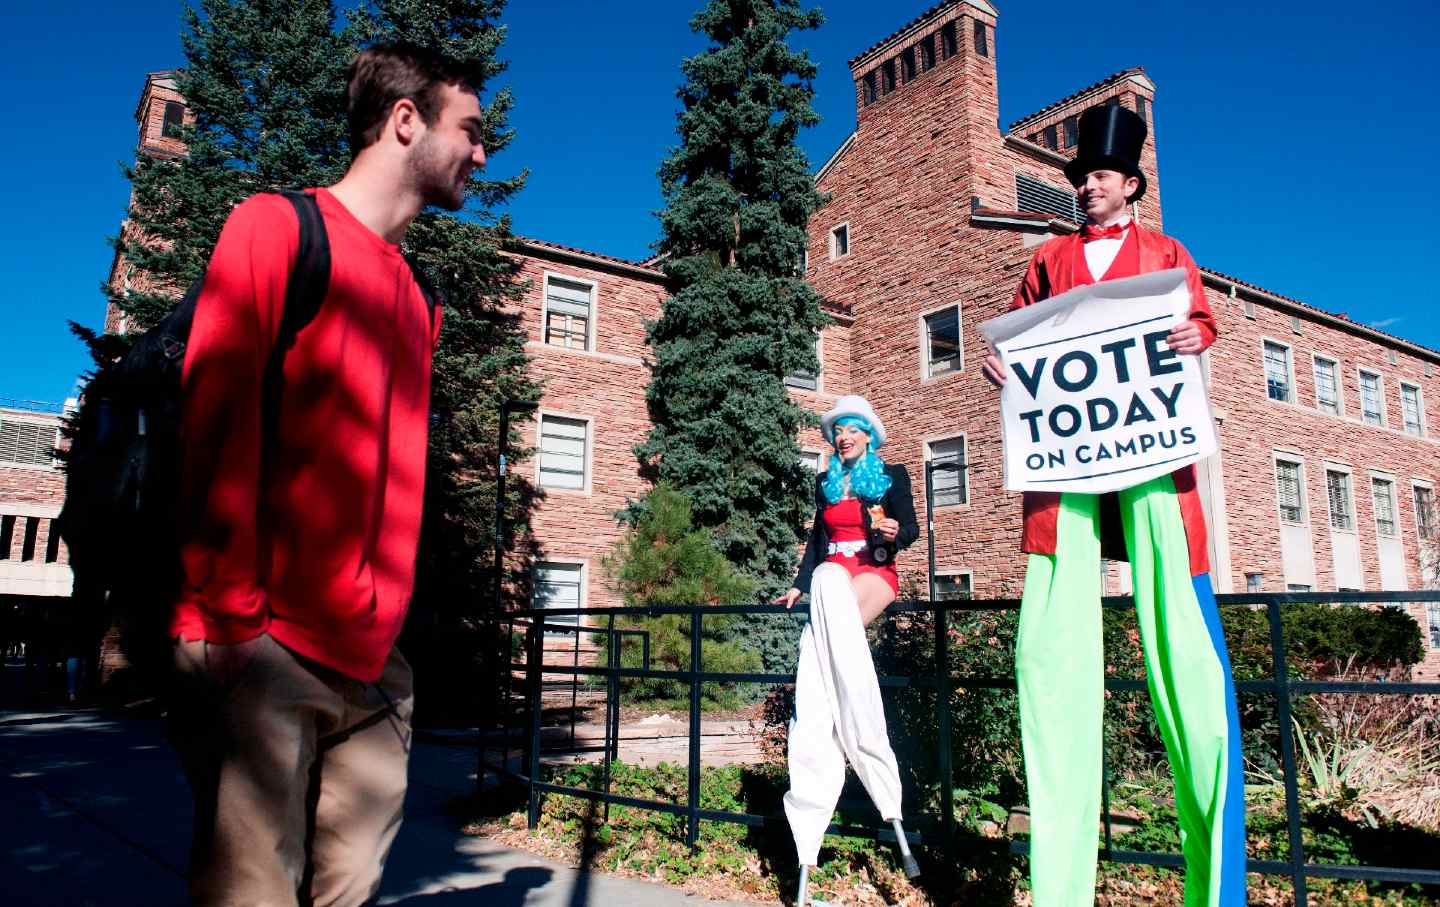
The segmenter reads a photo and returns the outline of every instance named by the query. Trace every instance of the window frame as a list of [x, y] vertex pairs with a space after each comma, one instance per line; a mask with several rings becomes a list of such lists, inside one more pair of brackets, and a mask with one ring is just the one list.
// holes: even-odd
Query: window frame
[[[848, 220], [831, 227], [827, 234], [828, 238], [829, 261], [836, 261], [849, 256], [852, 252], [852, 240]], [[844, 231], [844, 238], [845, 250], [840, 253], [839, 248], [838, 235], [840, 231]]]
[[[784, 376], [783, 381], [785, 387], [789, 389], [802, 390], [815, 393], [823, 393], [824, 360], [823, 355], [823, 330], [816, 332], [815, 349], [816, 358], [820, 368], [812, 375], [805, 373], [795, 373]], [[802, 383], [809, 380], [810, 384]]]
[[[1274, 451], [1272, 455], [1272, 470], [1274, 477], [1277, 514], [1282, 525], [1305, 526], [1309, 524], [1309, 511], [1304, 458], [1288, 451]], [[1296, 493], [1298, 501], [1299, 516], [1293, 519], [1286, 515], [1281, 489], [1280, 466], [1283, 462], [1296, 468]]]
[[916, 78], [919, 72], [917, 64], [915, 49], [913, 45], [903, 49], [898, 56], [900, 63], [899, 75], [902, 84], [908, 84]]
[[[1427, 433], [1423, 392], [1422, 385], [1402, 379], [1396, 379], [1400, 392], [1400, 401], [1401, 429], [1403, 433], [1416, 437], [1425, 437]], [[1417, 423], [1415, 432], [1410, 431], [1406, 410], [1405, 396], [1407, 390], [1413, 390], [1415, 394], [1416, 413]]]
[[[550, 568], [578, 568], [579, 579], [578, 586], [577, 607], [584, 611], [589, 609], [588, 599], [589, 560], [581, 558], [567, 558], [562, 556], [533, 562], [531, 569], [531, 581], [532, 587], [531, 606], [537, 610], [544, 610], [538, 599], [539, 578], [538, 574], [540, 570]], [[547, 631], [544, 636], [551, 639], [563, 637], [568, 639], [579, 634], [563, 631]], [[574, 616], [574, 626], [579, 627], [589, 626], [588, 614], [582, 613]], [[562, 619], [554, 623], [567, 623]]]
[[873, 104], [879, 99], [878, 68], [869, 71], [861, 78], [862, 105], [867, 107]]
[[[1357, 365], [1356, 369], [1357, 379], [1357, 392], [1359, 403], [1358, 415], [1362, 424], [1383, 428], [1388, 427], [1385, 402], [1384, 377], [1383, 373]], [[1377, 382], [1376, 398], [1379, 408], [1379, 422], [1370, 422], [1365, 409], [1365, 388], [1364, 379], [1367, 375], [1375, 378]]]
[[[533, 480], [536, 487], [545, 489], [547, 493], [556, 493], [589, 496], [592, 491], [592, 480], [594, 453], [594, 418], [583, 414], [546, 408], [542, 408], [536, 412], [533, 422], [535, 426], [534, 448], [535, 448]], [[544, 456], [544, 423], [547, 418], [583, 422], [585, 426], [583, 453], [584, 462], [581, 488], [574, 488], [547, 484], [542, 481]]]
[[[1401, 538], [1398, 496], [1396, 492], [1396, 479], [1394, 475], [1370, 470], [1372, 519], [1377, 539], [1392, 539], [1397, 540]], [[1390, 533], [1381, 532], [1380, 508], [1376, 496], [1377, 487], [1382, 483], [1388, 486], [1388, 503], [1390, 515]]]
[[810, 456], [814, 456], [816, 461], [815, 473], [817, 476], [825, 470], [828, 464], [826, 451], [822, 449], [802, 446], [800, 449], [800, 463], [808, 468], [810, 467], [805, 463], [805, 459]]
[[1065, 118], [1061, 121], [1061, 130], [1063, 137], [1063, 147], [1066, 151], [1077, 146], [1078, 142], [1078, 115], [1072, 115]]
[[[966, 361], [964, 337], [964, 310], [961, 302], [957, 301], [940, 305], [920, 312], [918, 318], [920, 353], [920, 376], [922, 383], [963, 373]], [[957, 353], [958, 362], [954, 368], [939, 372], [933, 371], [933, 366], [929, 319], [952, 308], [956, 311]]]
[[[1440, 511], [1436, 510], [1434, 485], [1429, 481], [1416, 478], [1412, 478], [1410, 483], [1412, 491], [1412, 506], [1414, 513], [1415, 530], [1417, 538], [1423, 540], [1433, 540], [1440, 532]], [[1423, 489], [1430, 497], [1429, 508], [1422, 508], [1419, 493]], [[1423, 510], [1428, 510], [1429, 520], [1422, 521], [1421, 514]]]
[[934, 33], [922, 37], [914, 46], [918, 49], [917, 58], [920, 74], [931, 71], [938, 64], [934, 40]]
[[1247, 594], [1259, 594], [1263, 593], [1263, 572], [1254, 571], [1244, 573]]
[[941, 26], [938, 32], [940, 36], [940, 59], [945, 61], [959, 54], [958, 32], [955, 19], [950, 21]]
[[[161, 100], [162, 107], [161, 112], [160, 138], [165, 140], [180, 141], [184, 125], [185, 113], [185, 105], [181, 102], [170, 100]], [[172, 119], [172, 110], [177, 115]]]
[[[571, 352], [593, 353], [597, 352], [598, 328], [598, 304], [600, 284], [596, 281], [546, 269], [543, 273], [542, 286], [542, 301], [540, 331], [540, 343], [546, 347]], [[589, 291], [589, 314], [585, 337], [585, 347], [579, 348], [551, 343], [549, 339], [548, 321], [550, 310], [550, 288], [552, 279], [587, 286]]]
[[938, 593], [939, 581], [941, 577], [956, 578], [963, 577], [968, 590], [963, 597], [955, 598], [941, 598], [937, 596], [937, 600], [946, 601], [961, 601], [970, 599], [974, 597], [973, 569], [967, 568], [950, 568], [946, 569], [937, 569], [934, 573]]
[[1148, 127], [1150, 118], [1150, 109], [1151, 105], [1146, 97], [1138, 92], [1134, 93], [1134, 95], [1137, 114]]
[[895, 91], [899, 86], [898, 75], [895, 64], [895, 59], [891, 58], [883, 62], [880, 66], [880, 91], [881, 97], [887, 96]]
[[[1296, 403], [1296, 381], [1295, 377], [1293, 348], [1291, 344], [1281, 342], [1270, 337], [1262, 336], [1262, 375], [1265, 381], [1266, 399], [1271, 402], [1277, 402], [1291, 404]], [[1283, 350], [1285, 355], [1285, 367], [1287, 375], [1287, 396], [1283, 399], [1276, 398], [1271, 392], [1269, 349], [1272, 345]]]
[[[1327, 518], [1331, 532], [1341, 532], [1354, 534], [1358, 532], [1353, 470], [1349, 467], [1341, 464], [1327, 463], [1323, 465], [1325, 470]], [[1345, 477], [1345, 489], [1348, 500], [1348, 510], [1344, 515], [1348, 522], [1348, 526], [1340, 526], [1336, 524], [1334, 502], [1330, 489], [1330, 477], [1331, 473]]]
[[[960, 445], [960, 460], [963, 465], [961, 469], [955, 471], [958, 476], [959, 490], [959, 500], [953, 503], [941, 503], [937, 500], [934, 505], [936, 511], [964, 510], [970, 507], [972, 500], [968, 478], [969, 457], [968, 433], [963, 431], [951, 434], [932, 436], [925, 436], [922, 440], [922, 469], [929, 468], [925, 465], [935, 460], [934, 445], [957, 441]], [[932, 491], [937, 491], [934, 486], [934, 476], [939, 474], [932, 474], [931, 485]], [[923, 472], [920, 478], [923, 483], [924, 477]], [[924, 494], [923, 485], [919, 493]]]
[[1426, 602], [1427, 629], [1426, 638], [1430, 649], [1440, 649], [1440, 602]]
[[[1315, 404], [1316, 410], [1322, 414], [1343, 417], [1345, 413], [1341, 364], [1339, 359], [1318, 352], [1312, 351], [1312, 379], [1314, 388]], [[1323, 407], [1320, 400], [1320, 366], [1322, 362], [1328, 363], [1332, 370], [1332, 375], [1335, 411], [1331, 412]]]
[[990, 58], [988, 34], [988, 29], [986, 25], [983, 21], [977, 19], [973, 21], [973, 42], [977, 56], [985, 58]]

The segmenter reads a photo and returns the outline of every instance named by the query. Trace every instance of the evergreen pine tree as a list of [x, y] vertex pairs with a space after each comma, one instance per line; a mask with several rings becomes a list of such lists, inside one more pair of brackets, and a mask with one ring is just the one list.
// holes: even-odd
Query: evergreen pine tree
[[709, 49], [684, 61], [678, 129], [681, 140], [659, 171], [666, 201], [659, 247], [673, 289], [660, 318], [647, 327], [656, 362], [646, 396], [655, 428], [636, 452], [651, 476], [684, 492], [692, 500], [696, 524], [713, 530], [721, 551], [770, 595], [789, 587], [803, 524], [811, 512], [813, 475], [800, 464], [797, 432], [814, 418], [792, 401], [783, 382], [786, 374], [817, 370], [816, 335], [826, 322], [819, 296], [804, 280], [800, 268], [809, 218], [825, 199], [815, 188], [806, 157], [795, 142], [800, 129], [819, 122], [812, 105], [815, 64], [785, 43], [792, 30], [817, 28], [823, 20], [819, 10], [802, 10], [796, 0], [711, 0], [690, 22], [714, 42]]
[[[131, 336], [156, 323], [174, 304], [180, 292], [201, 274], [232, 206], [253, 194], [278, 188], [328, 185], [340, 179], [351, 161], [345, 114], [345, 67], [363, 45], [401, 39], [439, 52], [464, 65], [478, 94], [506, 67], [497, 54], [506, 31], [498, 22], [505, 0], [383, 0], [353, 9], [344, 23], [337, 22], [332, 0], [200, 0], [201, 8], [184, 11], [185, 66], [176, 83], [196, 119], [181, 132], [188, 153], [170, 160], [143, 155], [127, 172], [133, 191], [128, 221], [113, 245], [146, 277], [139, 292], [106, 291], [127, 319]], [[493, 180], [476, 170], [467, 189], [467, 206], [460, 217], [427, 210], [410, 226], [405, 242], [446, 297], [439, 347], [434, 355], [429, 470], [416, 599], [424, 618], [450, 625], [488, 607], [492, 577], [490, 549], [498, 452], [498, 400], [538, 397], [539, 389], [526, 375], [524, 336], [503, 307], [521, 295], [515, 260], [501, 253], [511, 239], [508, 219], [491, 213], [521, 187], [525, 176]], [[484, 110], [487, 156], [503, 150], [514, 136], [506, 121], [513, 99], [507, 88], [496, 93]], [[72, 326], [101, 365], [124, 351], [125, 339]], [[532, 489], [521, 481], [512, 482], [508, 511], [522, 533]], [[520, 456], [518, 429], [512, 430], [510, 455]]]

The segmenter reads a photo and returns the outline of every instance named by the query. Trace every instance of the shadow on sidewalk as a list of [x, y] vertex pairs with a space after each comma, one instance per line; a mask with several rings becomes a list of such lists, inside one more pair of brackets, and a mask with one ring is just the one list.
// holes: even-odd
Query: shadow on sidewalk
[[487, 907], [524, 907], [530, 892], [549, 884], [553, 875], [552, 870], [542, 867], [520, 867], [508, 871], [502, 880], [475, 888], [451, 888], [440, 891], [414, 895], [401, 900], [388, 902], [389, 907], [453, 907], [480, 905]]

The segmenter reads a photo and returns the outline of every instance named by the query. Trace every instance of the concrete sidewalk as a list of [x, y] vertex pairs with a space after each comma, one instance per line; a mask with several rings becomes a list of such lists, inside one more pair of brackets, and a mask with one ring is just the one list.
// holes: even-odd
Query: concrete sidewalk
[[[32, 712], [0, 711], [0, 802], [5, 804], [4, 821], [0, 821], [0, 887], [6, 905], [179, 907], [185, 903], [184, 877], [191, 817], [190, 797], [159, 719], [117, 719], [92, 710]], [[718, 907], [723, 903], [696, 898], [661, 886], [581, 872], [487, 840], [462, 835], [445, 807], [453, 798], [474, 789], [474, 749], [419, 741], [413, 749], [407, 815], [387, 866], [380, 904], [416, 907], [592, 907]]]

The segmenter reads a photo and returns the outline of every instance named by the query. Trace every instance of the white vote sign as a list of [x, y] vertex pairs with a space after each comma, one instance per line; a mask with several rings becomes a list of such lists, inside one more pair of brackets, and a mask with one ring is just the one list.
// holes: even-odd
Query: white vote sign
[[1131, 487], [1213, 454], [1219, 446], [1198, 357], [1170, 351], [1164, 337], [1188, 315], [1190, 299], [1183, 268], [1084, 286], [983, 323], [980, 328], [1002, 360], [1006, 378], [1000, 394], [1007, 490], [1102, 493]]

